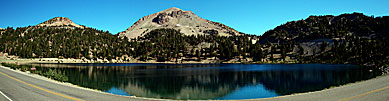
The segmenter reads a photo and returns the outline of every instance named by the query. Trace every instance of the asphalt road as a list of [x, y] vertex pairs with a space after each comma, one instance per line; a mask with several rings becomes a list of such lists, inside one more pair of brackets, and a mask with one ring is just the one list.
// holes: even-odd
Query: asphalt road
[[[44, 79], [35, 76], [28, 76], [24, 74], [16, 72], [0, 65], [0, 101], [59, 101], [77, 100], [98, 101], [107, 101], [140, 100], [158, 100], [156, 99], [141, 98], [131, 97], [127, 97], [115, 95], [88, 90], [78, 87], [69, 86], [65, 84], [59, 84], [54, 82], [50, 80]], [[389, 101], [389, 75], [385, 75], [387, 76], [383, 76], [369, 80], [343, 86], [315, 92], [284, 96], [270, 98], [258, 99], [249, 99], [252, 100], [277, 100], [300, 101], [330, 101], [343, 100], [372, 101]]]

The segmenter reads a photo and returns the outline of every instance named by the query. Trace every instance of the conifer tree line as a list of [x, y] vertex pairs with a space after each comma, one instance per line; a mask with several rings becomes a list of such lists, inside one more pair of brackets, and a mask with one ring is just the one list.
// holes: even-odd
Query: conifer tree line
[[[326, 16], [311, 16], [307, 19], [296, 21], [292, 21], [277, 27], [264, 33], [261, 37], [260, 42], [264, 43], [268, 42], [277, 45], [294, 45], [294, 52], [296, 59], [306, 63], [338, 63], [361, 64], [381, 66], [387, 64], [389, 59], [389, 50], [388, 46], [389, 42], [387, 39], [389, 38], [389, 16], [378, 17], [370, 16], [366, 16], [361, 13], [354, 13], [350, 14], [344, 14], [337, 16], [328, 15]], [[317, 43], [317, 47], [308, 47], [307, 43]], [[315, 54], [307, 54], [307, 50], [311, 51]]]
[[14, 29], [9, 27], [2, 33], [0, 43], [0, 49], [3, 53], [7, 53], [11, 55], [15, 55], [24, 58], [79, 58], [83, 57], [88, 58], [93, 58], [93, 56], [112, 58], [123, 54], [128, 54], [126, 48], [123, 48], [130, 45], [126, 40], [117, 38], [108, 32], [89, 28], [85, 29], [77, 28], [63, 28], [47, 27], [25, 28], [18, 28]]
[[[152, 31], [136, 41], [128, 41], [127, 37], [121, 38], [108, 32], [89, 28], [84, 29], [80, 28], [66, 28], [38, 27], [30, 29], [31, 28], [16, 28], [16, 29], [9, 27], [0, 35], [0, 48], [1, 52], [22, 57], [23, 58], [74, 58], [79, 59], [83, 58], [90, 59], [100, 58], [99, 59], [107, 58], [108, 60], [125, 55], [139, 60], [156, 59], [159, 61], [164, 61], [181, 58], [182, 57], [199, 57], [203, 58], [210, 57], [215, 57], [223, 59], [229, 59], [234, 58], [234, 56], [247, 56], [243, 53], [255, 52], [260, 50], [254, 50], [254, 48], [259, 49], [258, 44], [250, 44], [252, 43], [247, 36], [235, 36], [229, 37], [202, 35], [190, 36], [186, 36], [174, 29], [157, 29]], [[210, 47], [204, 48], [199, 48], [196, 46], [203, 42], [210, 44]]]
[[[161, 62], [168, 61], [177, 61], [180, 59], [187, 59], [187, 61], [200, 61], [204, 59], [215, 59], [221, 62], [236, 59], [239, 61], [264, 62], [272, 61], [295, 61], [299, 63], [343, 63], [360, 64], [383, 65], [388, 63], [389, 57], [389, 40], [387, 40], [389, 29], [389, 17], [369, 17], [360, 13], [346, 14], [338, 16], [312, 16], [304, 20], [294, 21], [281, 25], [272, 30], [268, 31], [261, 36], [252, 35], [230, 36], [219, 36], [217, 32], [209, 30], [210, 34], [200, 35], [185, 35], [178, 30], [172, 29], [156, 29], [135, 40], [130, 40], [125, 37], [119, 37], [108, 32], [91, 28], [79, 28], [37, 27], [7, 28], [0, 33], [0, 51], [6, 53], [24, 58], [55, 58], [98, 59], [117, 59], [124, 56], [130, 58], [144, 61], [151, 60], [156, 60]], [[306, 45], [310, 43], [316, 43], [316, 46]]]

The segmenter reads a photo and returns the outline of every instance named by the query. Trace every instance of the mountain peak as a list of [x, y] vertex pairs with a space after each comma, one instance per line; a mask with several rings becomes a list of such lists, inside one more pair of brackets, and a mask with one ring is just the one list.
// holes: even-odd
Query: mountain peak
[[163, 12], [168, 13], [166, 12], [179, 11], [184, 11], [182, 9], [174, 7], [170, 7], [172, 8], [169, 8], [160, 12], [160, 13]]
[[[134, 39], [138, 37], [141, 37], [152, 30], [157, 29], [165, 28], [169, 28], [178, 30], [185, 35], [195, 35], [202, 34], [200, 35], [209, 34], [214, 34], [222, 36], [240, 35], [240, 33], [232, 28], [220, 23], [210, 21], [202, 18], [190, 11], [184, 11], [180, 9], [175, 7], [171, 7], [171, 8], [143, 17], [137, 21], [130, 27], [126, 30], [122, 32], [119, 33], [119, 36], [123, 37], [124, 36], [128, 37], [130, 39]], [[211, 32], [216, 32], [214, 33], [209, 33]]]
[[53, 18], [37, 25], [37, 26], [41, 26], [54, 27], [69, 26], [77, 27], [82, 28], [83, 28], [85, 27], [74, 23], [73, 21], [66, 17], [56, 17], [54, 18]]

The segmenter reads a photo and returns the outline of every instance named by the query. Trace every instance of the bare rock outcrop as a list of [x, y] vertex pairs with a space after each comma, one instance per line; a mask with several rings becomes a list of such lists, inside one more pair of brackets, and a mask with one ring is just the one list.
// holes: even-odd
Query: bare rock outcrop
[[[135, 22], [131, 27], [124, 31], [119, 33], [119, 37], [127, 37], [130, 39], [135, 39], [143, 36], [147, 33], [154, 29], [166, 28], [170, 28], [178, 30], [185, 35], [204, 35], [214, 34], [222, 36], [242, 35], [243, 34], [239, 32], [234, 29], [223, 24], [217, 22], [213, 22], [202, 18], [190, 11], [184, 11], [178, 8], [173, 7], [168, 9], [167, 9], [144, 17]], [[209, 32], [212, 31], [211, 33]]]
[[68, 18], [64, 17], [56, 17], [54, 18], [53, 18], [49, 20], [44, 22], [37, 25], [35, 26], [38, 27], [64, 27], [64, 26], [68, 27], [72, 27], [85, 28], [85, 26], [80, 25], [76, 24]]

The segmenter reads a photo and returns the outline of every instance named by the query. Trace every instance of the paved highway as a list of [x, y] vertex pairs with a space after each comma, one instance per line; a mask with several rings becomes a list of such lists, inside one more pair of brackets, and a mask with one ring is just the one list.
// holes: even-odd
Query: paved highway
[[[73, 100], [80, 101], [84, 100], [93, 101], [112, 101], [135, 100], [159, 100], [157, 99], [140, 98], [132, 97], [128, 97], [109, 94], [95, 91], [87, 90], [83, 88], [79, 87], [75, 87], [64, 84], [57, 83], [53, 81], [46, 78], [42, 78], [38, 76], [32, 76], [25, 73], [21, 73], [18, 71], [11, 70], [5, 67], [0, 66], [0, 101], [55, 101], [59, 100], [62, 101]], [[347, 85], [345, 86], [337, 87], [321, 91], [292, 95], [269, 98], [257, 99], [248, 99], [251, 100], [276, 100], [309, 101], [322, 101], [351, 100], [364, 101], [368, 100], [381, 101], [389, 101], [389, 75], [379, 77], [365, 81]]]

